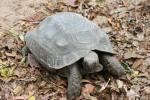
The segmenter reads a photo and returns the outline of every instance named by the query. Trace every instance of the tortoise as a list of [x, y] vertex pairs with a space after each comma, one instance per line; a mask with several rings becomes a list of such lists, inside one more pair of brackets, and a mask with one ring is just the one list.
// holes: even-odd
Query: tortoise
[[80, 81], [83, 75], [90, 73], [98, 72], [103, 70], [104, 69], [106, 70], [113, 75], [118, 76], [122, 75], [125, 73], [124, 69], [119, 62], [115, 57], [115, 53], [113, 51], [111, 43], [106, 33], [101, 30], [98, 25], [97, 25], [91, 21], [79, 14], [72, 12], [60, 12], [53, 15], [49, 16], [42, 21], [40, 23], [37, 28], [36, 28], [29, 32], [25, 35], [26, 49], [27, 50], [31, 52], [35, 58], [42, 66], [46, 68], [50, 71], [55, 71], [60, 75], [64, 77], [67, 77], [68, 82], [67, 93], [68, 98], [74, 98], [80, 95], [80, 90], [81, 88]]

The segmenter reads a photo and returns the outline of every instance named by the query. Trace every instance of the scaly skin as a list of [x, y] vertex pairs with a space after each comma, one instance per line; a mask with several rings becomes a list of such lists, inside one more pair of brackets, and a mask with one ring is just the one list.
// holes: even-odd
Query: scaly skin
[[69, 99], [70, 100], [75, 98], [79, 96], [80, 95], [81, 85], [80, 83], [81, 79], [81, 75], [79, 67], [80, 67], [78, 64], [78, 62], [75, 63], [69, 66], [68, 67], [69, 73], [68, 71], [68, 75], [67, 79], [68, 77], [68, 82], [67, 95]]
[[23, 56], [27, 56], [30, 51], [28, 47], [26, 46], [24, 46], [21, 51]]
[[100, 63], [104, 66], [104, 70], [105, 69], [110, 73], [113, 75], [118, 77], [125, 74], [125, 71], [123, 67], [119, 62], [116, 57], [110, 54], [104, 53], [100, 53], [99, 55], [100, 59]]
[[99, 62], [99, 58], [97, 53], [93, 51], [91, 51], [88, 55], [83, 58], [83, 63], [82, 61], [83, 67], [82, 74], [92, 73], [101, 71], [102, 69], [103, 71], [103, 67]]

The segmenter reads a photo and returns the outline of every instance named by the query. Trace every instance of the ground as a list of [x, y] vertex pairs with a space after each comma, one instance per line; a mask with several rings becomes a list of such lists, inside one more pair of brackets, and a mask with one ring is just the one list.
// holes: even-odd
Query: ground
[[23, 36], [26, 32], [31, 30], [38, 25], [38, 23], [46, 17], [51, 15], [57, 12], [68, 11], [72, 11], [81, 14], [101, 27], [109, 36], [115, 51], [117, 52], [117, 57], [126, 70], [127, 74], [119, 78], [115, 78], [110, 75], [108, 77], [107, 73], [97, 73], [85, 76], [82, 80], [82, 87], [81, 96], [76, 100], [133, 100], [137, 99], [144, 100], [150, 100], [150, 0], [56, 0], [42, 0], [44, 1], [36, 0], [1, 0], [0, 7], [1, 11], [0, 12], [0, 100], [66, 100], [66, 92], [67, 84], [66, 79], [59, 76], [55, 75], [49, 73], [35, 62], [32, 58], [32, 55], [29, 55], [27, 61], [25, 61], [25, 57], [21, 56], [21, 49], [25, 44]]

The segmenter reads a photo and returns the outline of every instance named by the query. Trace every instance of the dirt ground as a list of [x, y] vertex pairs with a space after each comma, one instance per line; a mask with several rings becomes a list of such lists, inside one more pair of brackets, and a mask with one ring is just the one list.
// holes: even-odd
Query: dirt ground
[[67, 83], [66, 79], [59, 76], [55, 75], [49, 73], [35, 62], [29, 54], [27, 62], [21, 54], [21, 48], [25, 45], [23, 36], [27, 31], [31, 30], [38, 25], [38, 23], [44, 19], [44, 18], [57, 12], [61, 12], [68, 11], [79, 13], [86, 17], [90, 20], [94, 22], [102, 28], [109, 36], [115, 51], [117, 52], [117, 57], [120, 62], [126, 70], [127, 74], [124, 76], [119, 78], [115, 78], [107, 73], [96, 73], [84, 76], [82, 80], [82, 85], [81, 96], [76, 100], [150, 100], [150, 0], [56, 0], [1, 0], [0, 3], [0, 100], [66, 100], [66, 93]]

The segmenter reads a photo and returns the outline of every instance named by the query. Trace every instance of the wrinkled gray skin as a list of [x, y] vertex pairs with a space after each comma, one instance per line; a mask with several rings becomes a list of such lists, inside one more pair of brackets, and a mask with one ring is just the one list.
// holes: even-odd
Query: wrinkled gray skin
[[99, 59], [100, 63], [104, 66], [105, 70], [106, 70], [113, 75], [117, 77], [121, 76], [121, 75], [125, 74], [125, 70], [124, 69], [117, 59], [118, 58], [114, 57], [115, 56], [107, 53], [103, 53], [102, 52], [98, 53], [99, 55]]
[[92, 73], [100, 71], [104, 68], [103, 67], [99, 62], [99, 58], [97, 53], [93, 51], [91, 51], [88, 55], [83, 58], [83, 63], [82, 61], [83, 68], [82, 72], [81, 70], [82, 74], [86, 74], [88, 71], [88, 73]]
[[[66, 67], [59, 71], [61, 76], [63, 76], [67, 77], [68, 82], [67, 95], [69, 99], [73, 99], [79, 96], [80, 94], [81, 86], [80, 82], [81, 82], [82, 75], [89, 73], [93, 73], [97, 71], [101, 71], [103, 68], [103, 66], [105, 66], [104, 69], [111, 73], [112, 75], [119, 76], [124, 74], [125, 73], [123, 68], [116, 58], [112, 55], [107, 53], [101, 52], [95, 53], [97, 52], [92, 51], [80, 61], [82, 61], [83, 62], [78, 61], [75, 63], [73, 63], [73, 64]], [[25, 56], [31, 51], [26, 47], [24, 47], [23, 50], [23, 55]]]

